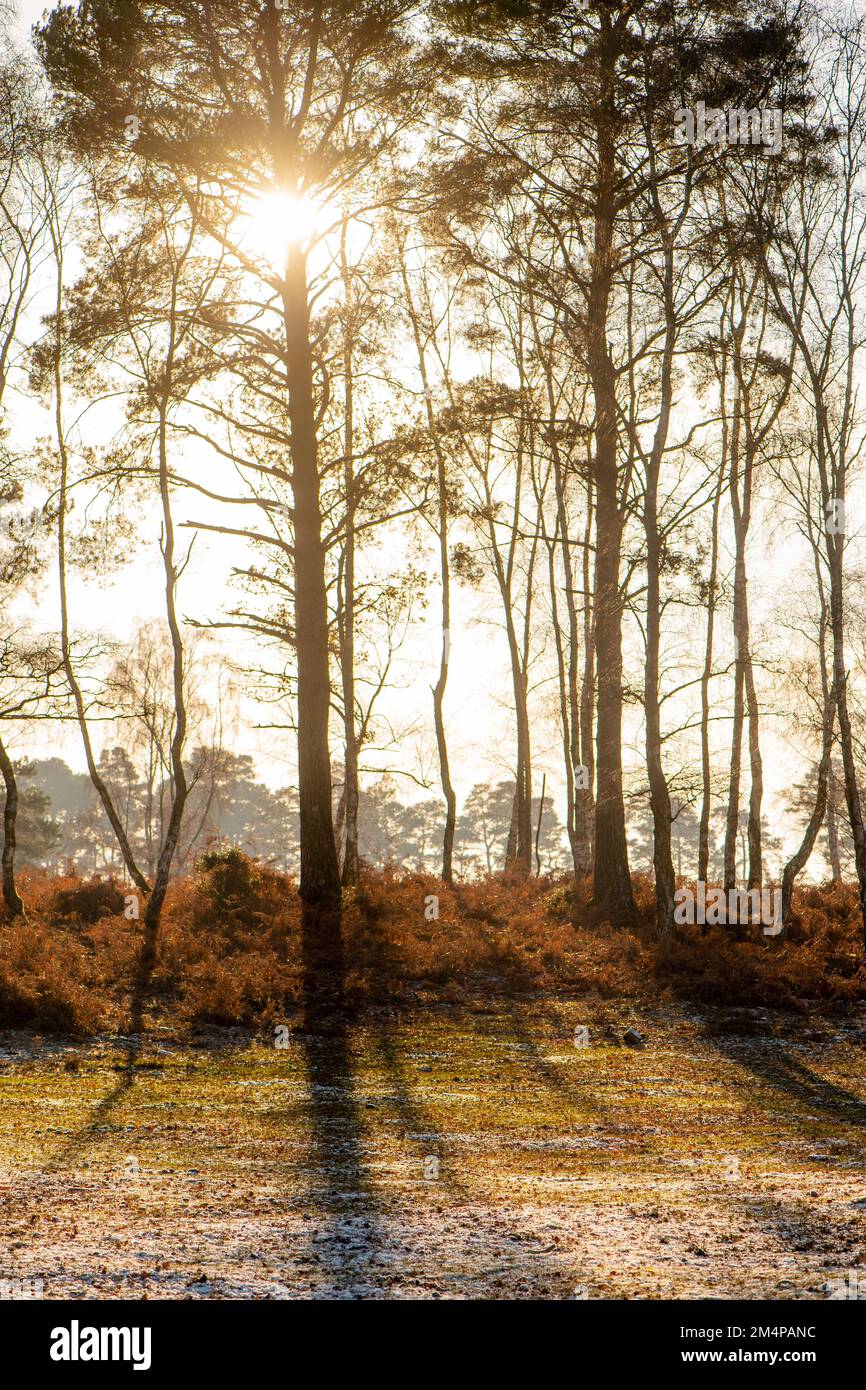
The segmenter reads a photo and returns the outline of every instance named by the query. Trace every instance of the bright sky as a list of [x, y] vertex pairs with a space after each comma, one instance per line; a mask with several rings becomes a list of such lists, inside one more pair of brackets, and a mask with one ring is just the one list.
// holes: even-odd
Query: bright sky
[[[455, 585], [450, 668], [446, 710], [453, 775], [461, 802], [475, 782], [509, 776], [513, 744], [509, 669], [497, 598], [491, 585], [479, 595]], [[431, 780], [430, 795], [438, 794], [430, 692], [437, 675], [439, 655], [438, 591], [432, 583], [426, 615], [418, 617], [394, 667], [395, 688], [384, 695], [380, 707], [397, 729], [419, 726], [400, 754], [383, 754], [376, 765], [397, 767], [415, 777], [424, 774]], [[139, 541], [124, 572], [102, 587], [75, 585], [72, 592], [73, 620], [125, 640], [139, 623], [162, 616], [162, 568], [156, 545], [158, 519], [155, 514], [140, 516]], [[807, 557], [798, 543], [781, 535], [778, 518], [770, 514], [755, 523], [750, 574], [753, 630], [756, 634], [789, 592], [791, 574], [805, 571]], [[200, 533], [182, 586], [181, 609], [188, 618], [212, 618], [225, 595], [225, 575], [237, 553], [234, 543]], [[276, 787], [294, 779], [294, 737], [290, 732], [256, 731], [253, 704], [241, 694], [229, 740], [233, 749], [254, 753], [261, 778]], [[806, 772], [802, 747], [791, 753], [796, 737], [766, 719], [763, 730], [767, 806], [770, 822], [779, 821], [772, 804], [792, 776], [798, 781]], [[553, 718], [540, 716], [542, 708], [553, 712], [553, 688], [548, 687], [534, 696], [534, 775], [536, 795], [546, 770], [549, 792], [560, 795], [561, 744]], [[77, 731], [70, 729], [26, 737], [26, 751], [37, 755], [57, 752], [76, 767], [84, 766]], [[627, 755], [637, 768], [643, 760], [642, 729], [631, 710], [627, 718]], [[200, 500], [179, 498], [177, 520], [208, 519]], [[33, 405], [22, 400], [16, 411], [17, 433], [30, 433], [36, 418]], [[46, 9], [41, 0], [19, 0], [23, 27], [29, 26]], [[53, 591], [38, 615], [45, 626], [56, 626], [56, 595]], [[406, 556], [436, 577], [433, 554]], [[233, 636], [231, 657], [242, 662], [245, 647]], [[418, 795], [417, 785], [407, 779], [405, 797]], [[717, 738], [724, 747], [728, 724], [716, 729]], [[701, 637], [694, 648], [697, 669]], [[766, 652], [769, 661], [785, 655]]]
[[[506, 649], [489, 593], [481, 597], [455, 587], [447, 710], [452, 744], [453, 777], [461, 800], [478, 780], [508, 776], [512, 736], [507, 693], [510, 680]], [[431, 591], [427, 618], [419, 616], [394, 666], [394, 690], [383, 695], [380, 707], [396, 728], [420, 727], [400, 756], [389, 752], [367, 758], [374, 767], [398, 767], [413, 777], [427, 776], [436, 784], [431, 688], [437, 678], [440, 642], [435, 589]], [[156, 544], [160, 520], [155, 513], [140, 520], [140, 544], [126, 569], [111, 583], [73, 587], [72, 610], [81, 624], [125, 638], [142, 622], [163, 616], [163, 573]], [[190, 564], [182, 583], [182, 613], [192, 619], [215, 617], [214, 595], [225, 598], [225, 575], [239, 554], [235, 543], [199, 531]], [[272, 785], [284, 784], [295, 762], [293, 733], [257, 732], [253, 726], [260, 715], [242, 699], [235, 734], [237, 750], [255, 753], [261, 777]], [[27, 735], [27, 751], [59, 753], [76, 766], [84, 766], [77, 732], [71, 728], [42, 737]], [[213, 520], [218, 515], [203, 500], [190, 495], [177, 501], [177, 520]], [[15, 410], [16, 434], [32, 431], [36, 418], [32, 402], [20, 397]], [[24, 36], [47, 8], [38, 0], [22, 0], [21, 13]], [[239, 634], [231, 637], [231, 657], [242, 663], [245, 649], [252, 658], [256, 649]], [[419, 567], [434, 573], [432, 553], [408, 556]], [[54, 622], [55, 593], [40, 615], [47, 626]], [[419, 793], [411, 779], [405, 782], [407, 799]], [[490, 698], [490, 689], [503, 692], [502, 700]], [[71, 401], [66, 416], [72, 422], [76, 414]], [[265, 710], [264, 718], [280, 717], [279, 712]], [[94, 428], [92, 411], [87, 418], [87, 431]], [[46, 418], [41, 431], [50, 434], [50, 421]], [[553, 730], [542, 741], [549, 743]]]

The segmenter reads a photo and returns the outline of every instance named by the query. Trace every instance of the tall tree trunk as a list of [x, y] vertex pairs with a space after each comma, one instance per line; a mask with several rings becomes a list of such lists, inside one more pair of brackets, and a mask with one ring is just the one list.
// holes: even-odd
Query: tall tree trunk
[[646, 543], [647, 590], [646, 607], [646, 650], [644, 694], [647, 766], [653, 822], [654, 848], [653, 852], [658, 936], [663, 947], [667, 946], [673, 934], [675, 881], [671, 842], [672, 808], [662, 757], [660, 685], [661, 605], [661, 571], [662, 549], [658, 515], [658, 486], [670, 420], [673, 393], [672, 374], [677, 325], [673, 289], [673, 249], [668, 234], [664, 238], [664, 293], [665, 335], [660, 374], [661, 396], [659, 414], [650, 455], [646, 464], [646, 483], [643, 512]]
[[782, 923], [787, 926], [790, 922], [793, 888], [797, 877], [810, 857], [826, 811], [828, 778], [833, 742], [835, 714], [835, 691], [832, 687], [825, 701], [824, 712], [822, 750], [818, 768], [815, 804], [800, 845], [785, 865], [782, 877]]
[[701, 679], [701, 748], [702, 796], [699, 826], [697, 881], [707, 884], [709, 868], [709, 831], [712, 795], [710, 747], [710, 709], [709, 690], [713, 666], [714, 636], [718, 575], [718, 529], [720, 505], [724, 478], [724, 459], [719, 470], [712, 511], [710, 570], [707, 589], [707, 621], [704, 662]]
[[[818, 543], [812, 542], [817, 586], [821, 601], [821, 612], [819, 634], [819, 661], [824, 710], [829, 710], [829, 726], [830, 748], [827, 761], [826, 778], [826, 799], [825, 820], [832, 881], [837, 884], [842, 878], [837, 819], [837, 800], [838, 790], [832, 749], [836, 718], [835, 689], [831, 698], [832, 680], [830, 672], [832, 657], [828, 661], [827, 640], [829, 621], [829, 613], [825, 587], [821, 551]], [[824, 737], [828, 737], [827, 718], [825, 714]]]
[[586, 526], [583, 541], [582, 581], [583, 585], [583, 651], [584, 657], [580, 698], [580, 748], [581, 764], [586, 770], [586, 789], [576, 789], [576, 805], [579, 823], [582, 817], [585, 838], [589, 846], [589, 871], [593, 872], [594, 858], [594, 790], [595, 768], [594, 745], [595, 691], [595, 633], [592, 597], [594, 590], [594, 575], [592, 569], [592, 549], [591, 540], [594, 522], [594, 497], [592, 480], [588, 477], [586, 486], [587, 498]]
[[841, 882], [842, 874], [836, 807], [838, 792], [834, 762], [831, 755], [828, 771], [828, 792], [826, 817], [828, 848], [832, 881], [836, 883]]
[[[568, 624], [568, 653], [566, 661], [561, 650], [562, 645], [557, 622], [558, 657], [560, 672], [568, 804], [568, 831], [575, 877], [580, 878], [591, 871], [591, 843], [586, 808], [586, 797], [592, 791], [579, 785], [582, 781], [580, 662], [579, 627], [565, 489], [564, 469], [558, 448], [553, 446], [553, 459], [557, 514]], [[551, 593], [555, 603], [555, 582], [551, 572]], [[552, 393], [549, 388], [550, 409], [553, 415]]]
[[615, 371], [608, 344], [608, 313], [612, 279], [615, 214], [616, 138], [618, 123], [615, 94], [617, 51], [611, 35], [611, 20], [603, 18], [600, 40], [600, 83], [596, 132], [597, 164], [593, 249], [587, 322], [588, 366], [595, 404], [596, 566], [594, 613], [598, 698], [593, 893], [595, 905], [612, 915], [633, 914], [634, 905], [627, 850], [622, 774], [622, 601], [620, 585], [620, 561], [624, 520], [619, 505], [618, 446], [618, 420]]
[[572, 680], [578, 663], [572, 649], [567, 663], [563, 642], [563, 635], [560, 621], [557, 595], [559, 586], [555, 563], [557, 539], [548, 540], [548, 573], [550, 592], [551, 618], [557, 666], [560, 724], [563, 747], [563, 764], [565, 772], [566, 828], [572, 859], [573, 874], [576, 881], [585, 871], [582, 867], [582, 849], [578, 838], [575, 790], [575, 770], [579, 763], [579, 731], [577, 725], [579, 714], [576, 698], [577, 692]]
[[522, 652], [516, 624], [513, 588], [515, 558], [520, 524], [524, 461], [522, 444], [516, 468], [510, 542], [505, 561], [496, 533], [495, 514], [488, 476], [484, 476], [488, 538], [502, 604], [511, 671], [516, 723], [516, 767], [512, 818], [504, 865], [527, 877], [531, 873], [532, 855], [531, 766], [531, 735], [528, 707], [528, 680], [529, 626], [532, 598], [534, 564], [539, 535], [537, 527], [527, 568]]
[[[170, 748], [170, 764], [172, 800], [165, 832], [160, 848], [152, 890], [148, 897], [144, 914], [145, 956], [152, 956], [173, 861], [177, 848], [188, 795], [188, 787], [183, 761], [187, 724], [183, 639], [177, 613], [177, 587], [179, 571], [175, 561], [175, 541], [170, 489], [167, 434], [169, 401], [166, 394], [161, 403], [159, 434], [159, 482], [162, 517], [161, 551], [163, 560], [166, 614], [172, 649], [172, 682], [174, 713], [174, 725]], [[171, 335], [165, 378], [169, 383], [172, 376], [176, 314], [173, 302], [171, 322]]]
[[653, 824], [657, 930], [663, 947], [669, 942], [673, 929], [675, 878], [672, 858], [671, 835], [672, 812], [669, 790], [663, 769], [661, 737], [659, 690], [660, 626], [660, 554], [656, 508], [656, 485], [654, 481], [645, 501], [645, 522], [647, 541], [647, 598], [645, 687], [646, 754]]
[[354, 550], [354, 537], [349, 534], [352, 524], [347, 520], [346, 553], [344, 571], [345, 587], [341, 619], [341, 679], [343, 699], [344, 749], [344, 785], [339, 799], [335, 829], [335, 842], [343, 844], [341, 880], [344, 887], [357, 886], [359, 873], [359, 842], [358, 825], [359, 803], [359, 739], [355, 720], [354, 639], [354, 597], [349, 586], [354, 586], [354, 555], [350, 559], [349, 550]]
[[14, 768], [2, 739], [0, 737], [0, 765], [5, 787], [4, 814], [3, 818], [4, 832], [2, 855], [2, 895], [9, 917], [13, 919], [24, 914], [24, 904], [17, 890], [15, 880], [16, 828], [18, 808], [18, 789]]
[[89, 774], [110, 823], [130, 876], [143, 895], [150, 894], [150, 885], [138, 867], [127, 835], [108, 788], [99, 772], [91, 743], [83, 694], [75, 673], [71, 650], [66, 573], [66, 515], [67, 511], [69, 464], [63, 415], [63, 378], [62, 319], [64, 303], [63, 246], [53, 220], [49, 225], [56, 267], [55, 331], [53, 349], [53, 367], [55, 406], [55, 427], [60, 467], [57, 543], [61, 654], [68, 684], [72, 694]]
[[340, 848], [343, 841], [345, 818], [345, 813], [346, 791], [344, 784], [338, 798], [334, 823], [335, 831], [335, 839], [338, 849], [338, 863], [340, 859]]
[[505, 867], [512, 865], [516, 859], [518, 836], [518, 808], [517, 785], [515, 781], [515, 790], [512, 797], [512, 805], [505, 854]]
[[606, 468], [599, 477], [597, 509], [596, 585], [594, 605], [595, 643], [598, 691], [596, 728], [596, 786], [593, 893], [595, 902], [602, 910], [616, 914], [632, 914], [634, 907], [627, 853], [622, 776], [622, 688], [621, 607], [619, 568], [622, 526], [617, 497], [616, 473]]
[[677, 222], [671, 226], [655, 191], [653, 200], [663, 257], [662, 295], [665, 329], [660, 371], [660, 405], [651, 451], [647, 459], [643, 513], [646, 548], [647, 589], [646, 606], [646, 652], [644, 694], [647, 766], [653, 824], [657, 931], [663, 949], [670, 943], [674, 928], [675, 873], [672, 856], [672, 811], [670, 793], [664, 770], [662, 751], [660, 673], [662, 608], [661, 583], [663, 536], [659, 526], [658, 501], [660, 476], [669, 432], [673, 401], [673, 366], [679, 326], [675, 288], [675, 251], [677, 235], [685, 215], [687, 204], [682, 208]]
[[[295, 621], [297, 654], [298, 761], [300, 828], [300, 897], [311, 906], [339, 900], [340, 880], [333, 824], [329, 739], [330, 677], [325, 563], [320, 502], [305, 252], [297, 245], [290, 246], [283, 285], [283, 310], [290, 423], [294, 511], [294, 550]], [[335, 945], [331, 935], [337, 916], [327, 912], [323, 918], [324, 934], [321, 944], [326, 956]], [[307, 923], [312, 927], [314, 915], [308, 914]]]
[[531, 775], [531, 741], [527, 697], [527, 678], [522, 663], [512, 620], [507, 613], [507, 627], [512, 674], [512, 685], [515, 703], [517, 741], [516, 762], [516, 776], [511, 830], [506, 855], [506, 866], [515, 869], [520, 875], [529, 875], [531, 871], [532, 840]]
[[441, 784], [445, 806], [442, 857], [442, 880], [450, 886], [453, 882], [453, 855], [457, 813], [456, 795], [451, 778], [447, 739], [444, 716], [444, 703], [449, 671], [451, 639], [451, 616], [450, 563], [448, 547], [448, 505], [446, 461], [436, 422], [427, 364], [427, 354], [403, 252], [400, 246], [399, 251], [402, 280], [412, 329], [420, 377], [425, 400], [425, 413], [436, 464], [437, 500], [437, 537], [439, 553], [441, 609], [441, 640], [439, 674], [433, 690], [434, 723]]
[[[532, 751], [528, 696], [528, 684], [532, 627], [531, 620], [534, 589], [534, 574], [540, 536], [540, 528], [537, 517], [527, 566], [525, 592], [525, 607], [523, 625], [523, 642], [520, 662], [522, 699], [518, 715], [518, 743], [522, 744], [524, 772], [522, 794], [522, 812], [518, 853], [522, 870], [530, 874], [533, 845], [532, 808]], [[543, 497], [538, 506], [543, 508]]]
[[456, 825], [456, 794], [451, 779], [444, 716], [444, 697], [448, 674], [450, 646], [450, 608], [449, 583], [445, 578], [445, 571], [442, 567], [442, 640], [439, 676], [433, 689], [434, 721], [440, 772], [440, 780], [446, 805], [442, 850], [442, 880], [450, 886], [453, 882], [453, 856]]
[[740, 503], [740, 456], [741, 409], [738, 378], [735, 374], [735, 385], [731, 437], [729, 486], [735, 535], [735, 564], [733, 618], [733, 633], [735, 650], [734, 703], [731, 731], [731, 753], [724, 853], [724, 888], [726, 893], [737, 886], [737, 844], [739, 825], [742, 746], [745, 711], [745, 670], [743, 656], [745, 646], [744, 627], [747, 620], [745, 613], [745, 548], [748, 517], [747, 480], [744, 479], [744, 504]]
[[359, 745], [355, 706], [355, 516], [356, 508], [354, 466], [354, 301], [346, 247], [347, 226], [344, 219], [341, 241], [341, 267], [345, 296], [344, 369], [344, 486], [346, 501], [346, 512], [340, 645], [345, 751], [344, 791], [341, 801], [344, 812], [345, 845], [342, 868], [342, 884], [348, 887], [357, 885], [359, 870], [358, 832], [359, 786]]
[[850, 717], [847, 698], [847, 674], [845, 666], [843, 578], [843, 550], [844, 536], [828, 536], [827, 541], [830, 581], [830, 619], [833, 644], [833, 667], [847, 809], [853, 841], [864, 937], [864, 949], [866, 949], [866, 840], [858, 782]]
[[541, 873], [540, 843], [546, 788], [546, 772], [542, 780], [542, 786], [535, 835], [535, 845], [536, 877], [540, 877]]
[[748, 734], [750, 769], [750, 788], [748, 830], [749, 858], [747, 885], [749, 889], [761, 887], [763, 874], [762, 841], [762, 819], [763, 773], [760, 740], [759, 712], [754, 680], [754, 673], [750, 647], [750, 634], [746, 599], [746, 616], [743, 660], [746, 700], [748, 716]]
[[[734, 331], [734, 372], [735, 394], [731, 452], [730, 490], [735, 536], [734, 632], [736, 648], [734, 725], [732, 743], [732, 759], [725, 862], [725, 890], [735, 887], [735, 877], [730, 877], [735, 822], [739, 817], [740, 784], [743, 726], [747, 715], [750, 777], [749, 807], [747, 829], [748, 867], [743, 876], [749, 889], [760, 888], [763, 875], [762, 826], [763, 768], [760, 746], [760, 721], [751, 649], [746, 551], [751, 515], [754, 469], [759, 446], [769, 434], [787, 396], [788, 384], [778, 394], [769, 416], [756, 428], [753, 404], [748, 388], [743, 388], [743, 364], [742, 347], [748, 313], [745, 307], [739, 326]], [[742, 500], [740, 496], [740, 453], [741, 425], [743, 432]], [[766, 321], [766, 308], [764, 304], [761, 330]]]
[[[566, 826], [575, 880], [591, 871], [591, 835], [586, 810], [587, 789], [581, 767], [580, 635], [567, 490], [567, 470], [554, 425], [558, 408], [551, 357], [539, 326], [534, 300], [530, 294], [529, 301], [536, 353], [543, 364], [548, 417], [551, 425], [548, 442], [553, 471], [556, 507], [556, 524], [552, 538], [548, 535], [543, 502], [544, 488], [540, 487], [533, 468], [533, 480], [542, 534], [548, 550], [548, 571], [552, 625], [556, 653], [566, 789]], [[563, 633], [559, 617], [557, 557], [561, 560], [562, 582], [567, 614], [567, 631]]]

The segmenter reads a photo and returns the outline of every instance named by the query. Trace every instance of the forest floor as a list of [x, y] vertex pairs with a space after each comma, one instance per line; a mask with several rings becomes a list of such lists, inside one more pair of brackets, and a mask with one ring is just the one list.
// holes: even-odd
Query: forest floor
[[[841, 1020], [760, 1009], [703, 1010], [669, 1005], [654, 1011], [610, 1004], [592, 1014], [585, 1003], [535, 997], [370, 1014], [330, 1037], [283, 1031], [272, 1043], [243, 1029], [201, 1028], [182, 1036], [152, 1022], [143, 1037], [98, 1036], [83, 1043], [22, 1032], [0, 1032], [0, 1279], [41, 1279], [44, 1298], [696, 1298], [818, 1299], [866, 1284], [866, 1027], [851, 1012]], [[643, 1046], [628, 1047], [618, 1040], [630, 1025], [644, 1034]]]

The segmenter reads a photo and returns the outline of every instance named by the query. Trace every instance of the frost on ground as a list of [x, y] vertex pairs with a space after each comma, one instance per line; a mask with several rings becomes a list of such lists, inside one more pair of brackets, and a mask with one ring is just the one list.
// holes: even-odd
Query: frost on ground
[[[667, 1011], [598, 1021], [574, 1004], [534, 1002], [456, 1011], [438, 1006], [397, 1018], [386, 1013], [326, 1036], [283, 1035], [284, 1048], [240, 1032], [213, 1030], [182, 1039], [152, 1028], [143, 1038], [104, 1037], [84, 1044], [0, 1033], [0, 1280], [41, 1280], [45, 1298], [780, 1298], [857, 1297], [866, 1295], [866, 1053], [860, 1028], [750, 1010], [712, 1019]], [[646, 1037], [643, 1048], [617, 1045], [630, 1023]]]

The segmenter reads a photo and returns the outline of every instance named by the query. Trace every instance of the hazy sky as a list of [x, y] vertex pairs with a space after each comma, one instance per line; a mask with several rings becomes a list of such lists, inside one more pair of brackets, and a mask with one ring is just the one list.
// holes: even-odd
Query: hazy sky
[[[475, 782], [509, 776], [513, 745], [513, 720], [510, 710], [510, 674], [497, 597], [491, 585], [480, 594], [455, 586], [450, 672], [446, 706], [453, 776], [461, 802]], [[426, 613], [418, 618], [394, 668], [395, 689], [384, 696], [380, 707], [397, 730], [418, 726], [400, 755], [381, 754], [377, 766], [400, 766], [412, 776], [429, 775], [433, 796], [437, 786], [431, 688], [437, 677], [439, 656], [438, 591], [432, 584]], [[127, 638], [139, 623], [162, 616], [162, 567], [156, 544], [159, 520], [153, 512], [139, 517], [139, 536], [129, 563], [109, 584], [74, 586], [72, 597], [78, 624]], [[771, 511], [755, 518], [750, 576], [753, 632], [759, 645], [755, 655], [771, 664], [784, 661], [784, 651], [760, 649], [763, 621], [793, 602], [797, 572], [805, 574], [808, 561], [802, 547], [782, 533], [778, 517]], [[182, 585], [181, 610], [189, 618], [212, 618], [226, 596], [225, 577], [236, 552], [233, 543], [200, 533]], [[293, 780], [294, 736], [288, 732], [258, 732], [253, 726], [255, 711], [241, 693], [231, 747], [255, 754], [260, 775], [273, 786]], [[773, 802], [790, 781], [806, 775], [805, 753], [782, 721], [766, 717], [762, 729], [767, 809], [776, 834], [781, 823]], [[562, 751], [553, 717], [556, 693], [549, 684], [533, 693], [535, 793], [546, 770], [549, 791], [559, 797]], [[26, 738], [27, 752], [58, 752], [78, 768], [83, 765], [78, 734], [71, 728]], [[638, 768], [643, 762], [642, 729], [633, 709], [627, 713], [626, 754]], [[177, 520], [208, 519], [199, 500], [178, 498]], [[18, 0], [23, 30], [47, 9], [41, 0]], [[48, 626], [57, 626], [54, 581], [38, 616]], [[34, 422], [33, 407], [21, 400], [17, 408], [19, 430], [30, 431]], [[434, 573], [431, 552], [405, 556]], [[696, 674], [702, 657], [699, 621], [695, 631], [694, 668]], [[627, 666], [634, 670], [639, 657], [633, 632]], [[233, 636], [230, 654], [241, 662], [245, 647]], [[720, 749], [724, 749], [728, 724], [713, 728]], [[405, 796], [418, 795], [416, 783], [406, 779]], [[778, 649], [780, 628], [773, 622], [774, 644]]]
[[[487, 592], [483, 597], [455, 588], [447, 711], [452, 743], [453, 775], [461, 800], [478, 779], [508, 776], [512, 737], [508, 710], [509, 668], [498, 615]], [[426, 615], [415, 620], [411, 637], [398, 656], [393, 673], [396, 689], [383, 697], [382, 707], [396, 728], [423, 725], [418, 739], [412, 739], [400, 758], [385, 752], [374, 760], [378, 766], [402, 765], [406, 773], [435, 775], [431, 688], [437, 678], [440, 642], [435, 588]], [[109, 584], [82, 586], [72, 597], [82, 625], [103, 628], [122, 638], [128, 636], [138, 624], [163, 615], [162, 568], [155, 542], [160, 523], [156, 513], [140, 517], [141, 542], [129, 565]], [[194, 619], [215, 617], [215, 597], [226, 599], [225, 576], [238, 554], [235, 544], [200, 532], [182, 586], [182, 614]], [[271, 784], [282, 784], [295, 760], [293, 735], [270, 732], [262, 735], [245, 723], [256, 714], [241, 703], [242, 722], [235, 734], [243, 751], [255, 752], [261, 775]], [[77, 733], [70, 728], [58, 741], [57, 730], [41, 740], [79, 766], [83, 765]], [[209, 520], [207, 504], [192, 496], [177, 501], [177, 520]], [[20, 9], [23, 34], [48, 8], [40, 0], [23, 0]], [[33, 429], [33, 405], [19, 396], [15, 408], [19, 434]], [[256, 648], [238, 635], [231, 636], [231, 656], [242, 662], [245, 648], [252, 655]], [[52, 592], [43, 608], [46, 626], [56, 621], [56, 592]], [[418, 567], [430, 567], [433, 555], [408, 555]], [[406, 795], [418, 795], [418, 788], [406, 779]], [[554, 748], [549, 778], [553, 777], [559, 749]], [[93, 413], [87, 419], [87, 430], [93, 430]], [[502, 698], [491, 697], [491, 690], [502, 691]], [[271, 719], [275, 712], [265, 710], [264, 718]], [[47, 416], [42, 429], [51, 432]]]

